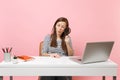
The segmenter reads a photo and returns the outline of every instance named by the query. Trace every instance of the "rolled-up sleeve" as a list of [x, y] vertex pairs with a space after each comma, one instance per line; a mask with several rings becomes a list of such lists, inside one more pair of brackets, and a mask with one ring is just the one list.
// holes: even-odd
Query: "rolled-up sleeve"
[[42, 54], [47, 53], [48, 53], [49, 49], [50, 37], [50, 35], [48, 35], [44, 38], [42, 50]]

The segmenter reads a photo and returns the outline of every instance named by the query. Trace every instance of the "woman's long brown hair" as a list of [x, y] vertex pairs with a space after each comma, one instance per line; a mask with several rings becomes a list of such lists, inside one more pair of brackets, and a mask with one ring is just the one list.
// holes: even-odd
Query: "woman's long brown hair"
[[59, 22], [65, 22], [66, 23], [66, 27], [64, 31], [60, 37], [61, 37], [62, 41], [62, 48], [66, 54], [67, 56], [68, 54], [67, 47], [65, 41], [65, 36], [69, 34], [71, 31], [71, 29], [69, 27], [69, 23], [67, 19], [68, 18], [61, 17], [59, 18], [58, 18], [53, 26], [51, 37], [51, 42], [50, 46], [53, 47], [57, 47], [57, 39], [56, 28], [56, 24]]

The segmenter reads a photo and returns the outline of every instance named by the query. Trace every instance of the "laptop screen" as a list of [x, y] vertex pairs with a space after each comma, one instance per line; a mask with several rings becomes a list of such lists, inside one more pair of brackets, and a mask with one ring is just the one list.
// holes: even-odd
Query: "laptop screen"
[[111, 42], [89, 42], [87, 43], [82, 57], [81, 62], [84, 63], [88, 63], [99, 62], [108, 60], [109, 57], [114, 43], [114, 41], [109, 41]]

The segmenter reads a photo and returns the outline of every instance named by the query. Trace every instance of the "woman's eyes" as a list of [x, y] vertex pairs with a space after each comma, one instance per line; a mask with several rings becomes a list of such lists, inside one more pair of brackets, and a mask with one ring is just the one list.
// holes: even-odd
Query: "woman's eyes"
[[65, 28], [65, 26], [57, 25], [59, 27]]
[[60, 27], [60, 25], [56, 25], [59, 27]]
[[63, 25], [62, 28], [65, 28]]

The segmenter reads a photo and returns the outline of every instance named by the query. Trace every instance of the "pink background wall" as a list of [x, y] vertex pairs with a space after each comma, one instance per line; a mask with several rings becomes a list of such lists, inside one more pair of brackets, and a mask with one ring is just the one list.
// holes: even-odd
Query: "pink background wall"
[[[89, 41], [115, 41], [115, 44], [111, 54], [110, 58], [118, 64], [120, 64], [119, 45], [120, 47], [120, 21], [120, 0], [0, 0], [0, 48], [8, 46], [13, 47], [13, 53], [17, 55], [23, 55], [23, 54], [27, 55], [31, 55], [35, 56], [39, 54], [38, 53], [39, 42], [43, 40], [45, 35], [50, 33], [53, 25], [55, 21], [57, 18], [62, 16], [68, 18], [72, 31], [70, 35], [72, 37], [73, 47], [75, 51], [75, 55], [77, 55], [81, 56], [84, 48], [85, 43]], [[73, 77], [74, 80], [101, 80], [101, 77]], [[27, 80], [37, 80], [37, 77], [31, 77], [25, 76], [27, 77], [14, 77], [14, 80], [22, 80], [20, 79]], [[1, 50], [0, 52], [0, 61], [4, 60], [3, 59], [3, 54]], [[120, 70], [118, 66], [118, 80], [120, 80]], [[108, 80], [112, 80], [112, 78], [111, 77], [107, 77]], [[4, 80], [8, 80], [8, 76], [6, 76]]]

